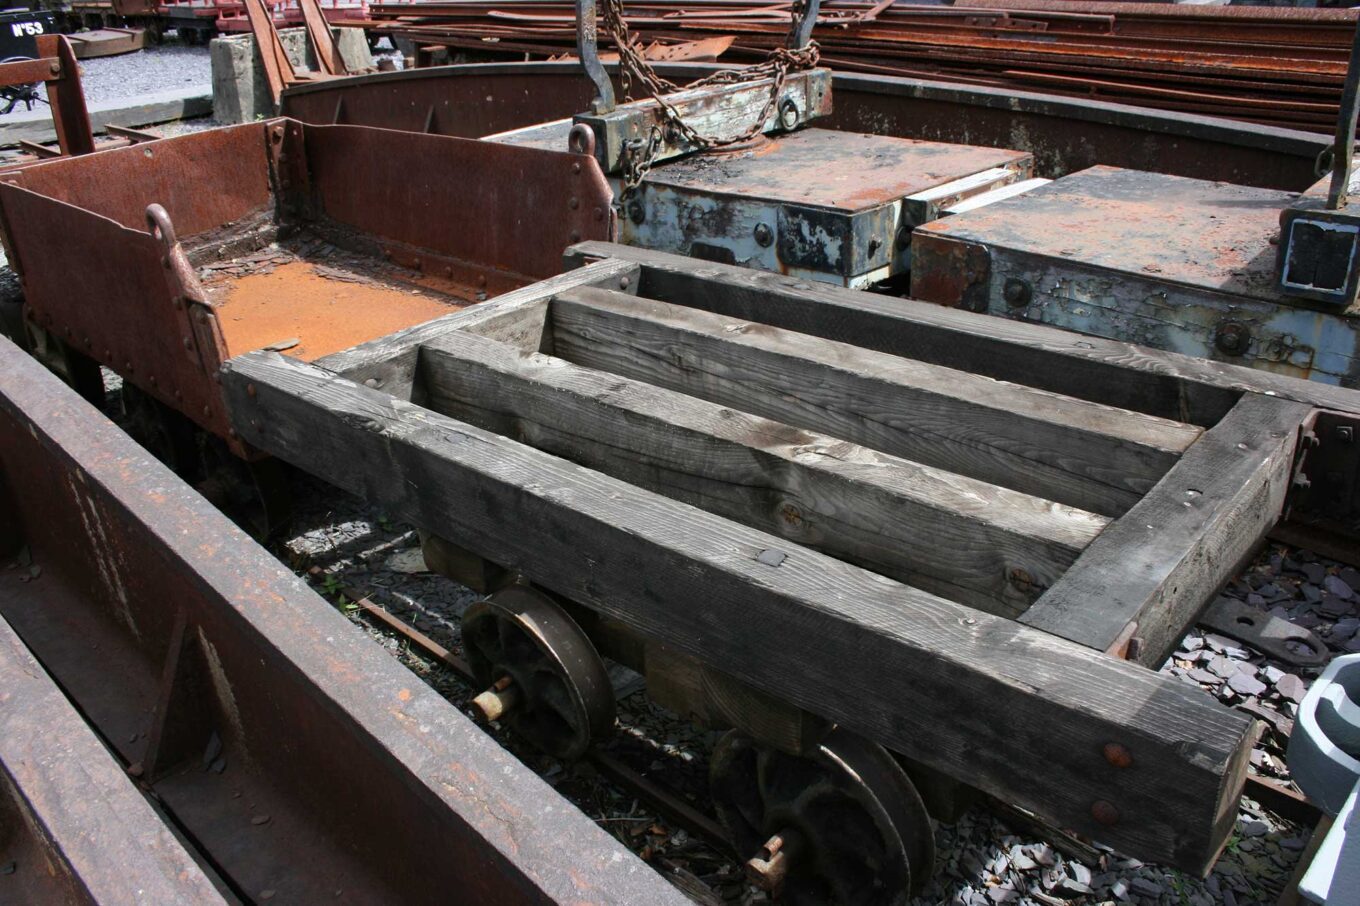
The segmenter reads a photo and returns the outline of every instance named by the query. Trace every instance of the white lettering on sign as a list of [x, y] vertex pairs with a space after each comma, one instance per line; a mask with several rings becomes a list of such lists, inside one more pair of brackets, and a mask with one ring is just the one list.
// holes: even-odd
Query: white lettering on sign
[[23, 22], [11, 24], [12, 34], [16, 37], [41, 35], [45, 33], [44, 25], [39, 22]]

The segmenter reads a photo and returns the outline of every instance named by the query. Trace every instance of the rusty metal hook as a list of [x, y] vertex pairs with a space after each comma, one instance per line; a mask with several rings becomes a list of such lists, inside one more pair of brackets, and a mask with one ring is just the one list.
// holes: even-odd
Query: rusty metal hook
[[175, 231], [167, 211], [159, 203], [151, 203], [146, 209], [146, 218], [151, 236], [163, 245], [166, 250], [173, 248], [177, 243]]
[[568, 137], [568, 147], [571, 152], [591, 156], [595, 155], [596, 140], [594, 132], [587, 124], [577, 123], [571, 127]]

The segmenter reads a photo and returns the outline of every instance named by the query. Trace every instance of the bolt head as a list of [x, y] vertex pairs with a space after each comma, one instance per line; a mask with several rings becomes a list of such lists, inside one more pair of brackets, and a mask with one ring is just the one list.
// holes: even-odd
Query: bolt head
[[645, 220], [645, 210], [640, 201], [634, 200], [629, 203], [628, 210], [629, 217], [634, 224], [642, 224]]
[[1104, 745], [1102, 752], [1106, 761], [1113, 766], [1119, 768], [1126, 768], [1132, 765], [1133, 760], [1131, 754], [1126, 747], [1119, 743], [1111, 742]]
[[1215, 347], [1225, 355], [1238, 356], [1244, 355], [1248, 350], [1251, 340], [1250, 329], [1244, 324], [1238, 321], [1229, 320], [1219, 323], [1215, 333]]
[[1118, 809], [1111, 803], [1105, 800], [1097, 800], [1092, 804], [1091, 813], [1095, 821], [1104, 826], [1112, 826], [1118, 823], [1119, 817]]
[[758, 245], [762, 247], [768, 247], [773, 243], [774, 235], [773, 231], [768, 224], [761, 222], [756, 225], [753, 232], [754, 237]]
[[1352, 426], [1338, 426], [1335, 430], [1335, 436], [1338, 441], [1344, 443], [1352, 443], [1354, 439], [1354, 432]]
[[1012, 276], [1006, 280], [1003, 286], [1003, 297], [1009, 306], [1015, 308], [1027, 306], [1032, 298], [1032, 286], [1026, 281]]

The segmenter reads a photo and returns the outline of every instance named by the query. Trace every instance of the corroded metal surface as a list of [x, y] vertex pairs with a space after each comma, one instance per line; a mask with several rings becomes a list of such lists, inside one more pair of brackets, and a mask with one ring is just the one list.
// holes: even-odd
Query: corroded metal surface
[[1096, 166], [1019, 197], [922, 227], [913, 238], [913, 295], [929, 301], [1040, 322], [1178, 352], [1250, 365], [1283, 374], [1348, 385], [1360, 377], [1360, 335], [1346, 312], [1307, 309], [1278, 291], [1276, 269], [1280, 211], [1295, 197], [1290, 193]]
[[0, 470], [8, 496], [3, 516], [11, 551], [21, 536], [37, 569], [22, 583], [18, 571], [0, 573], [0, 614], [9, 620], [139, 784], [153, 793], [236, 900], [446, 903], [452, 890], [471, 903], [680, 903], [680, 895], [314, 594], [294, 575], [28, 357], [0, 339]]
[[[1313, 184], [1315, 158], [1329, 143], [1328, 136], [1170, 111], [1152, 111], [1110, 102], [883, 75], [836, 73], [833, 79], [834, 111], [818, 125], [837, 130], [1009, 148], [1033, 153], [1038, 175], [1053, 177], [1102, 163], [1138, 169], [1300, 191]], [[588, 107], [594, 91], [576, 61], [465, 65], [377, 74], [291, 88], [283, 93], [283, 113], [310, 123], [340, 122], [479, 138], [573, 115]], [[658, 64], [659, 73], [681, 83], [709, 74], [719, 68], [712, 64]]]
[[[225, 904], [213, 884], [154, 811], [4, 618], [0, 616], [0, 900], [9, 903], [81, 903], [130, 904], [139, 902]], [[31, 607], [43, 607], [43, 583], [25, 568]], [[0, 516], [14, 515], [0, 505]], [[7, 559], [14, 550], [0, 550]]]
[[865, 286], [905, 269], [912, 218], [903, 199], [985, 171], [998, 171], [986, 185], [1029, 175], [1032, 157], [1024, 152], [813, 129], [757, 142], [749, 148], [693, 157], [654, 168], [643, 181], [621, 224], [621, 238], [631, 244], [857, 287]]
[[[319, 127], [279, 120], [214, 130], [27, 168], [0, 181], [0, 212], [11, 262], [23, 281], [29, 321], [79, 354], [110, 368], [146, 393], [247, 453], [231, 433], [215, 379], [228, 354], [217, 303], [204, 292], [195, 269], [199, 264], [266, 245], [288, 231], [322, 227], [345, 234], [346, 244], [362, 253], [390, 261], [413, 274], [458, 283], [465, 302], [478, 301], [558, 272], [561, 250], [574, 241], [611, 236], [610, 189], [590, 156], [351, 126]], [[147, 220], [156, 205], [163, 213]]]

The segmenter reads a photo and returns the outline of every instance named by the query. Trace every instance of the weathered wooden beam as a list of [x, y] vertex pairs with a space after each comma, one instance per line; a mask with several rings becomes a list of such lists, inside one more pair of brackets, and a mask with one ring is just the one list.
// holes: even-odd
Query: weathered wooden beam
[[654, 491], [845, 559], [925, 590], [1001, 615], [1017, 616], [1051, 585], [1108, 523], [1105, 518], [670, 391], [475, 336], [453, 332], [423, 346], [418, 381], [428, 407]]
[[585, 287], [557, 294], [550, 309], [555, 354], [573, 362], [641, 380], [926, 464], [1104, 515], [1121, 515], [1154, 485], [1201, 432], [1196, 427], [921, 362], [694, 309]]
[[641, 266], [628, 261], [600, 261], [587, 268], [570, 271], [507, 293], [485, 302], [324, 357], [316, 363], [328, 370], [409, 399], [420, 345], [447, 332], [458, 330], [489, 336], [530, 349], [538, 349], [542, 340], [547, 301], [555, 292], [578, 286], [607, 286], [612, 289], [636, 292]]
[[1220, 423], [1205, 433], [1152, 491], [1089, 546], [1072, 568], [1019, 619], [1025, 623], [1093, 648], [1107, 650], [1124, 635], [1141, 640], [1132, 658], [1149, 665], [1160, 665], [1200, 609], [1237, 572], [1279, 516], [1290, 483], [1299, 427], [1312, 409], [1307, 404], [1247, 393]]
[[568, 249], [566, 263], [578, 265], [604, 257], [630, 260], [642, 265], [642, 295], [776, 326], [1124, 408], [1204, 426], [1213, 425], [1231, 409], [1243, 391], [1258, 392], [1350, 412], [1360, 411], [1360, 397], [1356, 391], [1041, 325], [943, 307], [915, 300], [876, 295], [759, 271], [598, 241], [581, 243]]
[[945, 600], [768, 534], [688, 506], [274, 353], [256, 352], [229, 361], [222, 377], [236, 429], [247, 442], [388, 508], [428, 530], [526, 574], [531, 580], [755, 686], [1060, 824], [1137, 855], [1202, 872], [1211, 862], [1234, 822], [1253, 730], [1249, 716], [1223, 708], [1198, 689], [1018, 623]]

